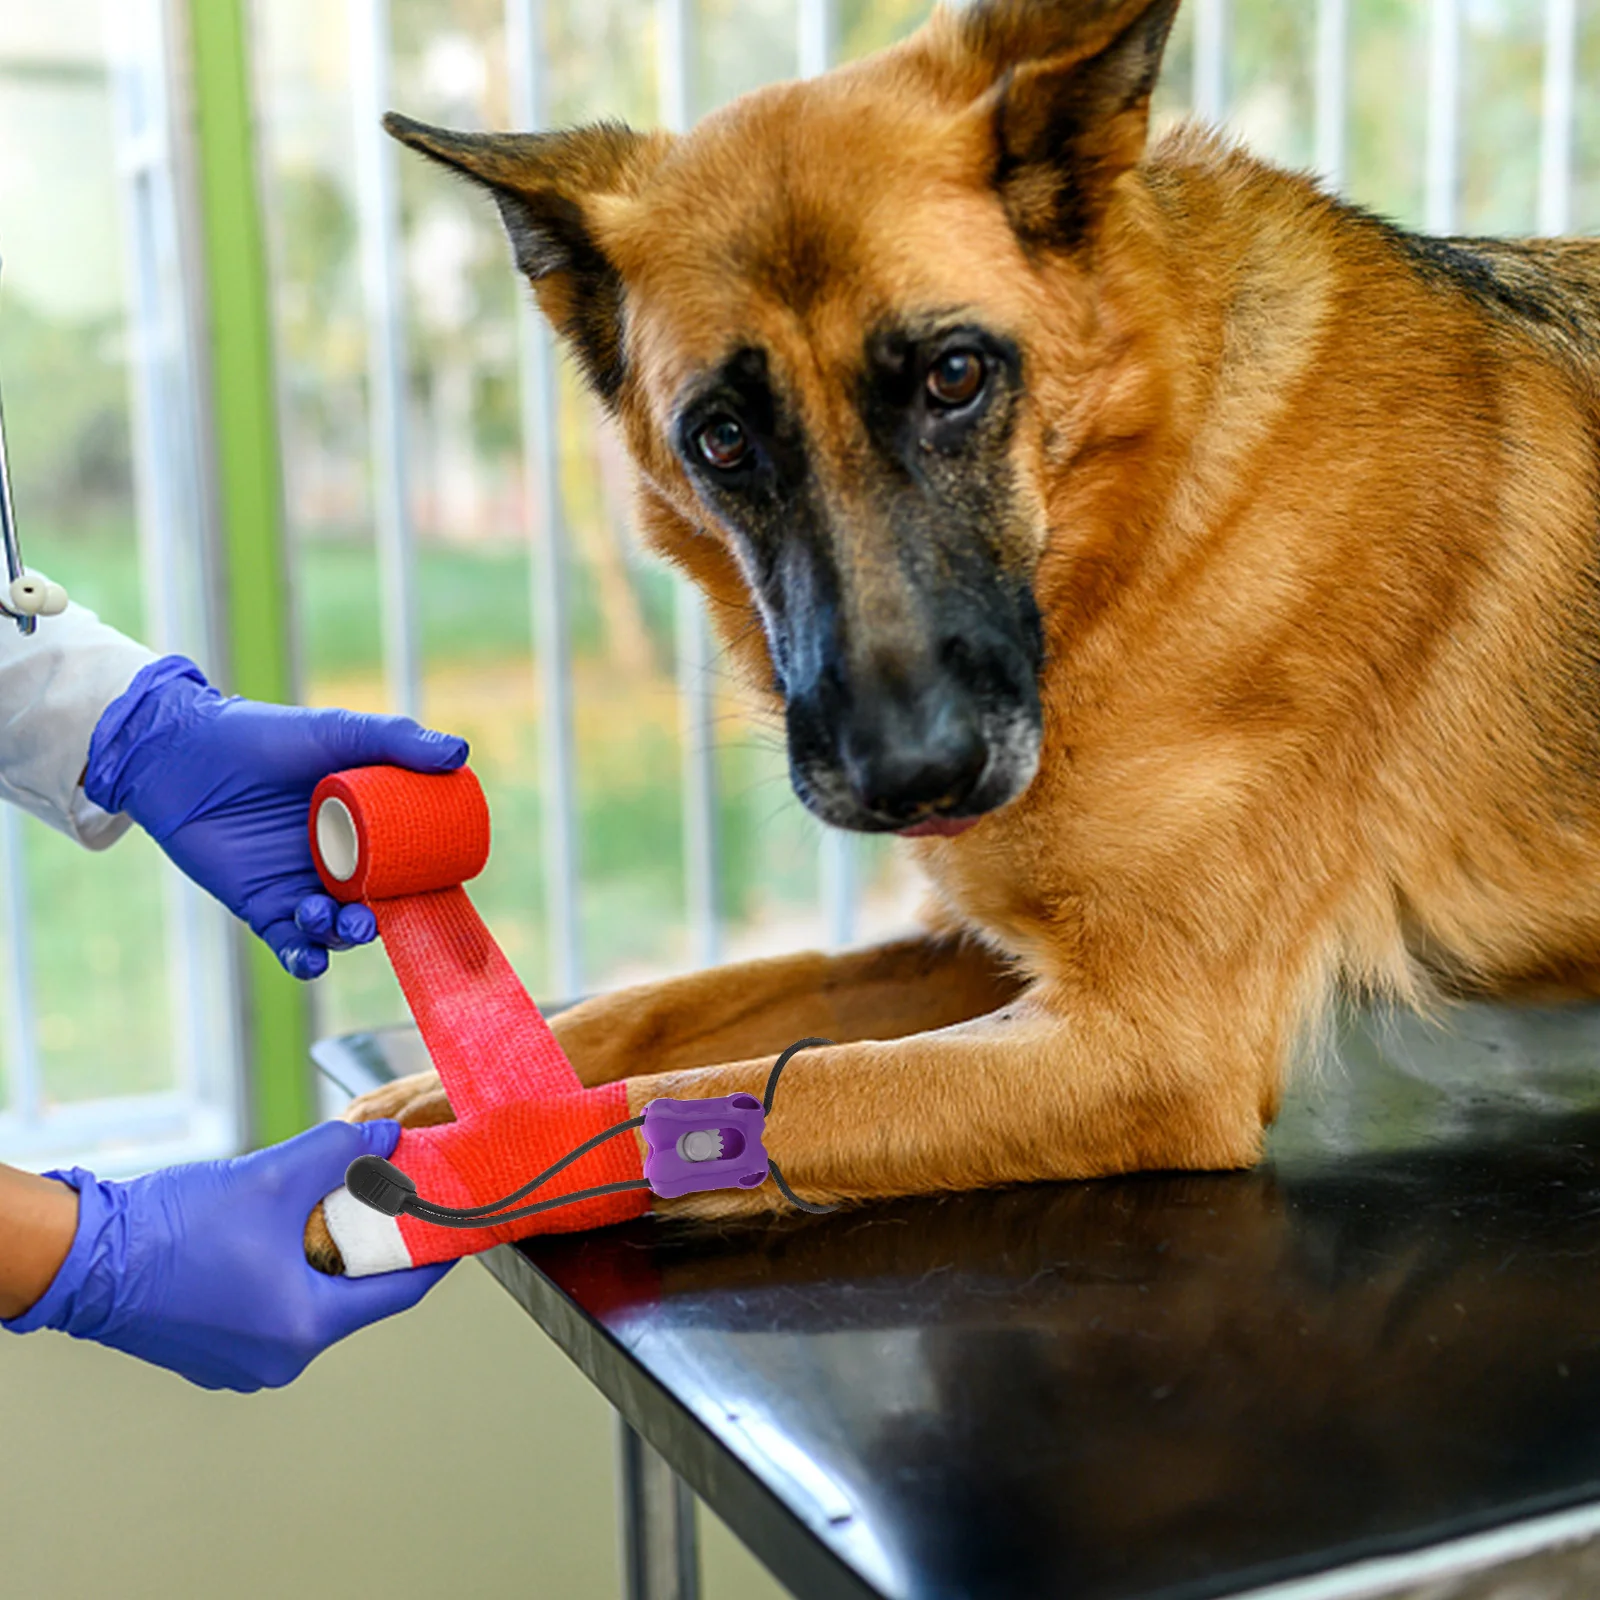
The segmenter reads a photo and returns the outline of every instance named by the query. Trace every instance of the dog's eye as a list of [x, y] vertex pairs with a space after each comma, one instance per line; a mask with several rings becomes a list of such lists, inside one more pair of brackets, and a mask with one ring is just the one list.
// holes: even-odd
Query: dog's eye
[[952, 350], [939, 357], [928, 370], [926, 388], [929, 396], [940, 408], [953, 409], [968, 405], [977, 397], [986, 379], [985, 361], [978, 353], [968, 350]]
[[695, 446], [705, 462], [715, 469], [726, 472], [735, 469], [745, 461], [750, 451], [750, 444], [743, 426], [731, 416], [719, 416], [700, 428], [694, 437]]

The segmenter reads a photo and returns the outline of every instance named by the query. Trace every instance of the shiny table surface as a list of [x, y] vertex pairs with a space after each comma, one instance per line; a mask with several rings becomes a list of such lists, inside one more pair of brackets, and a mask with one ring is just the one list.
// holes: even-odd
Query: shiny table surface
[[1541, 1011], [1462, 1007], [1435, 1028], [1410, 1019], [1351, 1022], [1331, 1059], [1294, 1091], [1259, 1170], [1231, 1175], [1160, 1175], [960, 1196], [722, 1229], [644, 1222], [491, 1252], [489, 1268], [801, 1600], [849, 1597], [1124, 1600], [1225, 1595], [1600, 1498], [1600, 1008]]

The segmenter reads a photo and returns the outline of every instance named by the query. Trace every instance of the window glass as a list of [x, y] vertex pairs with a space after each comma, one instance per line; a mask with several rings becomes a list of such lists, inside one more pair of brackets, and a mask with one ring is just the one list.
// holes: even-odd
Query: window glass
[[[197, 627], [201, 539], [192, 382], [177, 231], [176, 158], [166, 122], [159, 9], [136, 0], [107, 14], [97, 0], [0, 1], [0, 369], [18, 522], [25, 558], [122, 631], [205, 658], [203, 627]], [[139, 1140], [197, 1155], [232, 1139], [233, 1060], [227, 948], [219, 927], [141, 834], [95, 856], [40, 824], [10, 812], [0, 819], [0, 929], [5, 1037], [0, 1107], [0, 1156], [86, 1154], [110, 1141], [121, 1152], [100, 1162], [136, 1161]], [[149, 403], [159, 392], [166, 409], [155, 417]]]

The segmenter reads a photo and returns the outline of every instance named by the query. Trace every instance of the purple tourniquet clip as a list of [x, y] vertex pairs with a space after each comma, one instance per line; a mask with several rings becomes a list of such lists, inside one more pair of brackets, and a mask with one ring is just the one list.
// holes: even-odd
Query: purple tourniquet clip
[[642, 1131], [649, 1151], [643, 1166], [644, 1177], [656, 1195], [671, 1198], [694, 1192], [734, 1187], [753, 1188], [767, 1180], [769, 1164], [763, 1143], [765, 1115], [761, 1102], [745, 1092], [728, 1096], [695, 1100], [656, 1099], [644, 1106]]

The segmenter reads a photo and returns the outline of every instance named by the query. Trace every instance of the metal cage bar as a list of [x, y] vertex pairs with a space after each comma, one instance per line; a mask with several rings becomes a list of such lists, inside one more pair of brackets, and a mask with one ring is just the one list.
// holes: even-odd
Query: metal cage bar
[[1194, 116], [1205, 121], [1220, 123], [1226, 119], [1229, 107], [1228, 59], [1231, 27], [1229, 0], [1199, 0], [1194, 9], [1194, 34], [1192, 104]]
[[1425, 169], [1424, 226], [1432, 234], [1450, 234], [1456, 226], [1459, 183], [1461, 48], [1461, 0], [1430, 0], [1427, 131]]
[[34, 994], [31, 925], [22, 817], [13, 807], [0, 807], [0, 869], [5, 875], [4, 911], [7, 937], [5, 1033], [9, 1112], [26, 1127], [37, 1124], [42, 1111], [42, 1085]]
[[798, 73], [802, 78], [816, 76], [829, 70], [837, 59], [839, 39], [838, 0], [797, 0], [797, 57]]
[[355, 139], [361, 273], [366, 314], [372, 505], [377, 548], [385, 677], [392, 709], [404, 715], [417, 715], [421, 706], [414, 540], [408, 488], [407, 369], [397, 171], [394, 144], [381, 129], [381, 116], [388, 109], [391, 41], [389, 0], [351, 0], [351, 99]]
[[[553, 335], [526, 291], [519, 286], [518, 321], [524, 472], [526, 477], [537, 681], [540, 691], [543, 808], [541, 841], [549, 944], [550, 994], [576, 998], [583, 991], [573, 697], [568, 609], [569, 545], [560, 477], [557, 359]], [[535, 130], [549, 122], [545, 77], [547, 25], [545, 0], [507, 0], [505, 13], [511, 113], [517, 127]]]
[[1546, 0], [1546, 31], [1542, 103], [1542, 128], [1537, 227], [1542, 234], [1560, 236], [1571, 231], [1574, 156], [1575, 110], [1578, 68], [1578, 0]]
[[1317, 0], [1315, 65], [1314, 70], [1314, 167], [1331, 189], [1337, 191], [1343, 188], [1347, 160], [1349, 0]]
[[[4, 976], [5, 1011], [4, 1036], [8, 1094], [0, 1096], [0, 1112], [9, 1104], [11, 1117], [29, 1126], [38, 1120], [41, 1101], [40, 1069], [32, 973], [32, 927], [28, 902], [25, 843], [20, 815], [7, 806], [0, 817], [0, 869], [5, 875], [4, 897], [0, 904], [6, 935], [6, 960]], [[9, 467], [0, 438], [0, 497], [10, 504]], [[5, 432], [0, 418], [0, 437]]]
[[721, 956], [721, 935], [719, 906], [715, 720], [712, 678], [713, 648], [701, 595], [687, 582], [680, 580], [675, 595], [678, 676], [683, 748], [683, 796], [686, 904], [691, 960], [696, 967], [714, 965]]

